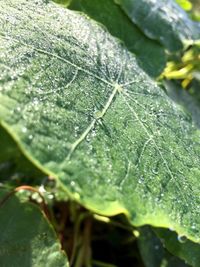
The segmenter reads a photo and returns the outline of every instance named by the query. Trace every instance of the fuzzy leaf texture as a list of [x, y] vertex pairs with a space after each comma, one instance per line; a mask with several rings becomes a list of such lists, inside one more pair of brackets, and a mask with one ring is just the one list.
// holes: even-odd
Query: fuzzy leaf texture
[[131, 53], [116, 39], [109, 34], [106, 29], [84, 15], [65, 9], [47, 1], [37, 0], [8, 0], [0, 2], [0, 119], [2, 126], [12, 137], [29, 160], [46, 173], [60, 181], [69, 196], [89, 209], [104, 215], [125, 214], [133, 225], [137, 226], [145, 224], [172, 228], [196, 242], [200, 242], [200, 187], [199, 183], [200, 173], [200, 156], [200, 132], [192, 123], [190, 116], [183, 111], [181, 107], [174, 103], [138, 65], [135, 56]]
[[166, 58], [165, 54], [164, 47], [156, 41], [152, 40], [145, 36], [135, 24], [130, 20], [119, 6], [115, 4], [113, 0], [72, 0], [69, 6], [70, 9], [74, 10], [78, 10], [85, 13], [95, 20], [103, 24], [108, 30], [112, 35], [118, 38], [124, 42], [128, 49], [136, 55], [139, 66], [145, 70], [149, 75], [155, 77], [160, 75], [164, 68], [166, 64]]

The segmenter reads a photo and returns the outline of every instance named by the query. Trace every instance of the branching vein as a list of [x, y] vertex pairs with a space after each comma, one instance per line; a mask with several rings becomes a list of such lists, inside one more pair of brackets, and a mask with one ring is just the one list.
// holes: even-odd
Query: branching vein
[[87, 128], [80, 136], [71, 146], [70, 152], [69, 153], [67, 157], [67, 161], [68, 160], [71, 158], [72, 154], [76, 149], [78, 146], [87, 136], [94, 127], [97, 121], [103, 118], [103, 116], [104, 116], [111, 105], [116, 95], [119, 90], [119, 85], [115, 85], [113, 90], [109, 98], [101, 112], [99, 113], [97, 117], [93, 119], [89, 126]]

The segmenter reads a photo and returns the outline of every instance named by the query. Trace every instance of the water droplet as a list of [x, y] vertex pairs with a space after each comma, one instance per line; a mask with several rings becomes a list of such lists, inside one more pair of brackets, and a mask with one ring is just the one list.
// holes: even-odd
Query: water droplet
[[152, 173], [157, 175], [158, 174], [158, 170], [156, 169], [152, 169]]
[[75, 185], [76, 185], [74, 181], [71, 181], [70, 184], [73, 188]]
[[89, 135], [86, 136], [86, 141], [89, 142], [91, 141], [91, 139]]
[[27, 132], [27, 128], [25, 127], [23, 127], [22, 130], [23, 133], [26, 133]]
[[145, 177], [141, 176], [138, 181], [139, 184], [142, 184], [144, 182], [144, 178]]
[[76, 138], [79, 134], [79, 126], [75, 126], [74, 128], [75, 134], [75, 136]]
[[182, 235], [178, 235], [178, 237], [177, 238], [180, 243], [185, 243], [187, 240], [186, 236]]
[[43, 193], [47, 192], [46, 191], [44, 187], [44, 185], [41, 185], [38, 190], [39, 192], [43, 194]]
[[47, 198], [48, 196], [48, 200], [49, 198], [50, 200], [54, 199], [54, 195], [52, 194], [48, 194]]
[[96, 136], [96, 130], [94, 128], [91, 133], [91, 136], [94, 137]]
[[190, 227], [194, 230], [196, 229], [196, 225], [194, 224]]

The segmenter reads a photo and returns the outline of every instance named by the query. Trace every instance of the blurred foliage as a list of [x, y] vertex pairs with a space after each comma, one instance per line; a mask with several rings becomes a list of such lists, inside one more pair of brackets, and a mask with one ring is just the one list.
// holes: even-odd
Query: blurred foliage
[[192, 81], [197, 80], [195, 81], [200, 81], [200, 43], [199, 41], [189, 48], [179, 57], [175, 57], [167, 63], [167, 65], [162, 75], [162, 79], [163, 77], [169, 80], [180, 80], [183, 88], [190, 88], [192, 83]]
[[197, 21], [200, 21], [200, 0], [190, 0], [190, 1], [192, 4], [192, 8], [190, 12], [190, 14], [191, 18]]
[[191, 1], [187, 0], [176, 0], [176, 1], [184, 10], [188, 11], [192, 10], [193, 5], [192, 5]]
[[176, 0], [176, 1], [184, 10], [188, 12], [190, 16], [193, 20], [200, 21], [200, 0]]

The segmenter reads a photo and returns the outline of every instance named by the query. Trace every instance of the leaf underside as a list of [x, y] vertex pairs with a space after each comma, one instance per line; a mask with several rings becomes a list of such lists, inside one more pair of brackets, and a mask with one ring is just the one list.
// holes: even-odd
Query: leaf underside
[[16, 141], [26, 157], [46, 173], [58, 179], [71, 197], [89, 209], [105, 215], [112, 215], [122, 212], [126, 214], [132, 224], [136, 225], [151, 224], [155, 226], [172, 228], [196, 242], [200, 241], [200, 198], [199, 172], [200, 160], [199, 131], [192, 125], [191, 119], [178, 105], [174, 104], [154, 82], [139, 68], [135, 58], [122, 44], [94, 21], [85, 16], [41, 0], [10, 0], [0, 1], [0, 123]]

